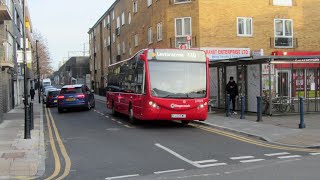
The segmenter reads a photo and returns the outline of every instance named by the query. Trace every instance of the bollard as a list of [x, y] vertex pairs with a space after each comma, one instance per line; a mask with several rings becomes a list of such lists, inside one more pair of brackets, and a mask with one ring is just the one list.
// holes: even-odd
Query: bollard
[[245, 100], [244, 96], [241, 96], [241, 112], [240, 119], [245, 119], [245, 114], [244, 116], [245, 108]]
[[31, 119], [30, 124], [31, 128], [29, 129], [33, 130], [34, 128], [34, 115], [33, 108], [33, 104], [34, 103], [30, 102], [30, 121]]
[[257, 96], [257, 122], [263, 121], [262, 120], [262, 107], [261, 100], [262, 100], [261, 96]]
[[300, 97], [300, 121], [299, 128], [302, 129], [306, 127], [304, 121], [304, 110], [303, 97]]
[[227, 97], [227, 111], [226, 116], [229, 117], [230, 113], [230, 94], [228, 94]]

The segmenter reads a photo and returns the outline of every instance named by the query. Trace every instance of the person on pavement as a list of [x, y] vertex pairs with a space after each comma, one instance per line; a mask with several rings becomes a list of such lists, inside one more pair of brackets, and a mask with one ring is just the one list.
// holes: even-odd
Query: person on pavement
[[30, 90], [31, 101], [33, 101], [34, 100], [35, 90], [32, 86]]
[[236, 114], [235, 109], [236, 98], [238, 95], [238, 87], [236, 82], [235, 82], [233, 77], [231, 75], [230, 80], [226, 86], [227, 95], [228, 93], [230, 96], [230, 100], [232, 103], [232, 113], [235, 114]]

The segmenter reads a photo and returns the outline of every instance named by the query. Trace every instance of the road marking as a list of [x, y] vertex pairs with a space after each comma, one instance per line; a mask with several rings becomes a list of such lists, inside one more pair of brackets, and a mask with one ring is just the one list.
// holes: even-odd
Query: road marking
[[49, 114], [53, 127], [56, 137], [58, 144], [60, 148], [60, 150], [65, 160], [65, 168], [63, 174], [59, 177], [56, 179], [59, 180], [64, 179], [70, 172], [71, 166], [71, 162], [70, 158], [62, 141], [57, 128], [55, 124], [55, 122], [52, 116], [51, 110], [48, 110]]
[[320, 153], [310, 153], [310, 155], [320, 155]]
[[111, 120], [113, 121], [117, 121], [116, 120], [112, 118]]
[[117, 123], [122, 124], [124, 124], [120, 121], [117, 121]]
[[123, 125], [128, 128], [134, 128], [128, 125]]
[[109, 118], [109, 116], [104, 116], [107, 118]]
[[281, 159], [285, 159], [292, 158], [297, 158], [302, 156], [300, 155], [292, 155], [290, 156], [281, 156], [277, 158]]
[[180, 159], [190, 164], [199, 168], [201, 168], [199, 164], [195, 163], [192, 161], [184, 157], [170, 149], [166, 147], [161, 145], [162, 144], [157, 143], [154, 145], [166, 151]]
[[127, 175], [119, 176], [109, 177], [105, 178], [106, 180], [119, 179], [123, 178], [136, 177], [140, 175], [138, 174], [133, 174], [131, 175]]
[[282, 153], [278, 153], [266, 154], [263, 155], [267, 156], [274, 156], [287, 155], [291, 153], [285, 152], [280, 152]]
[[61, 167], [59, 156], [57, 150], [55, 143], [53, 139], [53, 134], [50, 121], [50, 117], [48, 116], [48, 112], [47, 108], [45, 108], [45, 112], [47, 121], [47, 125], [48, 129], [50, 142], [52, 151], [53, 153], [55, 165], [55, 168], [53, 173], [50, 177], [46, 178], [46, 180], [50, 180], [54, 178], [59, 174]]
[[256, 162], [266, 160], [264, 159], [252, 159], [248, 160], [243, 160], [239, 162], [244, 163]]
[[254, 158], [254, 156], [241, 156], [239, 157], [232, 157], [229, 159], [236, 160], [247, 159]]
[[268, 148], [293, 151], [308, 152], [312, 152], [312, 153], [316, 152], [320, 152], [319, 150], [312, 149], [306, 148], [299, 148], [284, 146], [279, 145], [275, 145], [252, 139], [237, 135], [236, 134], [220, 130], [209, 127], [208, 127], [201, 125], [191, 124], [189, 125], [199, 129], [217, 134], [244, 142], [255, 145]]
[[194, 161], [194, 163], [199, 163], [197, 164], [206, 163], [217, 162], [217, 160], [213, 159], [209, 160], [204, 160], [198, 161]]
[[97, 110], [95, 110], [93, 111], [97, 112]]
[[183, 171], [186, 169], [176, 169], [172, 170], [160, 171], [154, 172], [154, 174], [160, 174], [174, 172]]
[[218, 166], [227, 165], [227, 163], [213, 163], [215, 164], [211, 164], [199, 165], [199, 168], [203, 168], [210, 167]]

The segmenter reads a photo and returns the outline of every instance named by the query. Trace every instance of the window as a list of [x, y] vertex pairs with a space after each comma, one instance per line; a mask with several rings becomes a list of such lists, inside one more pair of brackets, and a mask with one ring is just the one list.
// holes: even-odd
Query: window
[[138, 4], [137, 3], [139, 2], [135, 1], [133, 3], [133, 13], [137, 13], [138, 11]]
[[120, 55], [121, 53], [120, 43], [118, 43], [117, 46], [117, 55]]
[[121, 15], [122, 19], [122, 23], [121, 24], [122, 26], [125, 25], [125, 13], [123, 11]]
[[128, 24], [131, 24], [131, 13], [129, 13], [128, 16]]
[[158, 41], [162, 40], [162, 22], [161, 22], [157, 24], [157, 39]]
[[292, 0], [273, 0], [273, 5], [280, 6], [292, 6]]
[[112, 20], [114, 20], [115, 16], [114, 10], [113, 9], [111, 13], [112, 17]]
[[113, 43], [115, 43], [115, 32], [113, 32], [113, 37], [112, 40], [113, 38]]
[[104, 39], [104, 48], [106, 48], [107, 44], [107, 42], [105, 38]]
[[106, 26], [106, 19], [104, 18], [103, 23], [104, 29]]
[[125, 42], [123, 40], [122, 45], [122, 53], [125, 54]]
[[118, 15], [117, 20], [117, 28], [120, 28], [120, 17]]
[[132, 53], [132, 48], [130, 46], [129, 50], [129, 54], [131, 57]]
[[108, 15], [107, 18], [107, 24], [110, 24], [110, 15]]
[[237, 35], [240, 36], [252, 36], [252, 18], [242, 17], [238, 17], [237, 20]]
[[153, 36], [152, 32], [152, 28], [151, 26], [148, 30], [148, 43], [151, 44], [152, 44], [153, 40], [152, 36]]
[[138, 45], [138, 36], [139, 35], [135, 34], [134, 39], [134, 44], [136, 48]]
[[176, 18], [175, 21], [175, 31], [176, 43], [176, 47], [179, 47], [179, 44], [182, 43], [186, 43], [187, 41], [187, 36], [191, 36], [192, 32], [191, 21], [191, 17], [186, 17], [182, 18]]
[[190, 0], [174, 0], [174, 3], [176, 4], [183, 3], [187, 3], [192, 1]]
[[108, 37], [108, 46], [110, 46], [111, 42], [110, 35]]
[[274, 46], [276, 47], [283, 48], [287, 47], [288, 48], [292, 48], [293, 46], [293, 21], [290, 19], [275, 19], [274, 24], [275, 33], [274, 42]]
[[147, 0], [147, 5], [148, 7], [152, 5], [152, 0]]

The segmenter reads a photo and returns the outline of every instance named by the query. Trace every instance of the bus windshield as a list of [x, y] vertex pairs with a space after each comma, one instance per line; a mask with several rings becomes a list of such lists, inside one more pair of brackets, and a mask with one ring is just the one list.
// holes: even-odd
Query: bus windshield
[[151, 88], [151, 94], [153, 97], [170, 98], [202, 98], [206, 97], [206, 63], [188, 62], [149, 61], [150, 80]]

